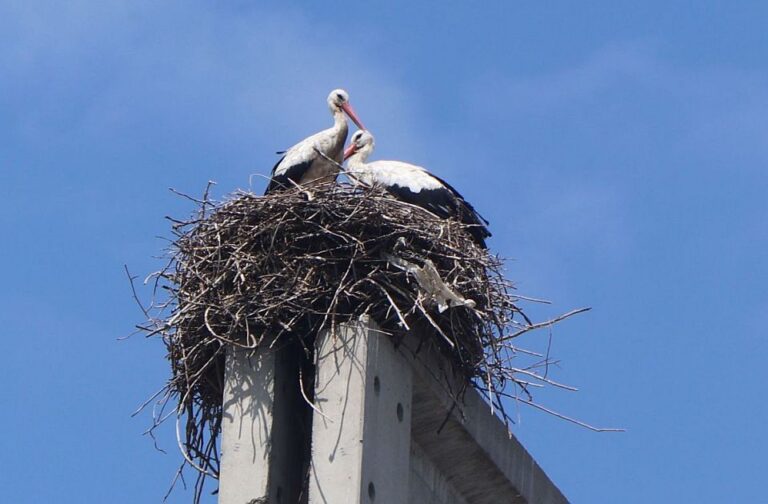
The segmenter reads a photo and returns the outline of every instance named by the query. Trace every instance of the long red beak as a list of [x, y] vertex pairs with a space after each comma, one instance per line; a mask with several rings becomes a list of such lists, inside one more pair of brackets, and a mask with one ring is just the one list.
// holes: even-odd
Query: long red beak
[[344, 152], [344, 155], [343, 159], [346, 160], [350, 157], [356, 152], [357, 148], [354, 143], [351, 143]]
[[349, 116], [352, 121], [356, 124], [359, 129], [364, 130], [366, 129], [360, 121], [351, 105], [348, 103], [342, 103], [341, 106], [342, 110]]

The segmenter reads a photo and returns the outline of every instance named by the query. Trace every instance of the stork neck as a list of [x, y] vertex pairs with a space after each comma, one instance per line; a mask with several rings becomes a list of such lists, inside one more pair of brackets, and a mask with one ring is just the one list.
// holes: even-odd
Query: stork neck
[[338, 108], [333, 111], [334, 125], [334, 129], [340, 131], [342, 130], [347, 131], [348, 127], [347, 120], [345, 115], [343, 111], [339, 108]]
[[365, 164], [368, 158], [372, 151], [371, 145], [367, 145], [362, 148], [354, 153], [347, 161], [349, 166], [353, 168], [361, 165]]

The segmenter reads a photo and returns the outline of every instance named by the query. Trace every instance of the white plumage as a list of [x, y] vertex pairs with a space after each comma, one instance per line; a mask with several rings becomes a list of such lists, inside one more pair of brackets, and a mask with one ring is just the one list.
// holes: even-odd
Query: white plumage
[[398, 185], [407, 188], [415, 193], [425, 190], [443, 188], [442, 184], [422, 167], [399, 161], [375, 161], [368, 163], [355, 162], [361, 158], [353, 156], [349, 163], [349, 172], [368, 185], [379, 184], [386, 186]]
[[486, 227], [488, 223], [451, 185], [419, 166], [399, 161], [380, 160], [367, 163], [367, 158], [374, 150], [375, 142], [371, 132], [360, 130], [353, 135], [350, 145], [344, 153], [344, 158], [348, 160], [347, 171], [351, 177], [369, 185], [380, 185], [400, 200], [419, 206], [443, 218], [453, 218], [469, 226], [468, 230], [478, 244], [485, 249], [485, 238], [492, 236]]
[[319, 180], [334, 180], [338, 174], [338, 167], [332, 162], [318, 154], [317, 150], [338, 163], [343, 162], [343, 149], [348, 133], [348, 128], [345, 113], [354, 121], [357, 126], [363, 128], [362, 124], [349, 103], [348, 93], [341, 89], [336, 89], [329, 94], [327, 101], [335, 122], [332, 127], [307, 137], [286, 151], [284, 155], [273, 168], [270, 182], [264, 194], [291, 187], [295, 184], [307, 185]]

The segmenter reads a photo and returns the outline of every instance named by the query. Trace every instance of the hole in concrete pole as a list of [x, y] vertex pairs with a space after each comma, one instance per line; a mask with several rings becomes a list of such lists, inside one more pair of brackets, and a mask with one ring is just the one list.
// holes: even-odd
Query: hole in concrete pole
[[401, 403], [398, 403], [396, 408], [396, 412], [399, 423], [403, 421], [404, 412], [403, 407]]
[[380, 391], [380, 380], [378, 376], [375, 376], [374, 379], [374, 391], [376, 395], [379, 395]]
[[375, 487], [373, 482], [369, 482], [368, 489], [368, 494], [371, 501], [373, 501], [375, 498]]
[[278, 486], [276, 493], [276, 499], [278, 504], [281, 504], [282, 502], [282, 488]]

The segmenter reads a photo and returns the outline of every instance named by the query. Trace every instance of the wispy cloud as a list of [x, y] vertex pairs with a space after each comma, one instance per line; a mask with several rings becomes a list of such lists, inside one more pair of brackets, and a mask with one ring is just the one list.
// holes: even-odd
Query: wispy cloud
[[482, 79], [488, 93], [497, 101], [505, 105], [501, 110], [540, 115], [581, 106], [600, 99], [617, 86], [625, 86], [628, 82], [649, 81], [658, 70], [658, 63], [643, 46], [633, 45], [607, 47], [597, 51], [584, 60], [573, 66], [560, 69], [548, 73], [517, 78], [486, 73]]
[[[605, 136], [604, 148], [611, 149], [608, 140], [620, 141], [622, 146], [634, 142], [635, 146], [652, 148], [649, 142], [675, 142], [678, 150], [706, 158], [715, 154], [719, 160], [736, 155], [743, 169], [760, 168], [742, 155], [746, 151], [757, 160], [768, 161], [768, 76], [758, 72], [737, 68], [703, 64], [696, 66], [680, 66], [665, 57], [654, 44], [637, 42], [611, 45], [597, 51], [577, 64], [548, 73], [518, 78], [487, 73], [476, 81], [476, 89], [467, 96], [491, 96], [499, 106], [489, 109], [487, 120], [509, 124], [534, 125], [540, 121], [558, 121], [552, 127], [564, 126]], [[653, 138], [655, 132], [663, 138]]]
[[252, 154], [256, 144], [267, 161], [273, 161], [273, 152], [329, 124], [325, 97], [332, 88], [346, 86], [362, 117], [376, 118], [392, 142], [409, 142], [409, 98], [400, 84], [367, 60], [365, 41], [358, 41], [352, 46], [338, 27], [313, 20], [293, 9], [239, 8], [200, 3], [115, 2], [99, 3], [77, 1], [62, 3], [6, 3], [0, 6], [0, 63], [5, 77], [0, 84], [0, 108], [16, 134], [28, 139], [44, 136], [90, 142], [127, 140], [136, 145], [183, 139], [190, 145], [202, 143], [214, 154], [225, 156]]
[[669, 59], [652, 43], [631, 43], [606, 46], [573, 65], [534, 75], [512, 76], [489, 71], [477, 79], [465, 95], [474, 114], [469, 127], [475, 129], [483, 147], [476, 154], [475, 162], [513, 209], [511, 217], [499, 219], [505, 228], [498, 234], [504, 247], [526, 261], [538, 260], [550, 250], [549, 259], [565, 263], [569, 260], [563, 249], [592, 256], [601, 267], [619, 266], [641, 250], [645, 239], [663, 240], [690, 241], [686, 246], [695, 251], [703, 234], [698, 209], [717, 202], [725, 211], [711, 218], [707, 226], [719, 225], [732, 237], [741, 232], [745, 240], [757, 217], [745, 207], [738, 191], [766, 183], [765, 168], [768, 157], [768, 76], [755, 71], [714, 65], [680, 66]]

